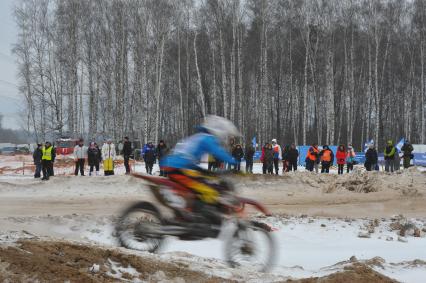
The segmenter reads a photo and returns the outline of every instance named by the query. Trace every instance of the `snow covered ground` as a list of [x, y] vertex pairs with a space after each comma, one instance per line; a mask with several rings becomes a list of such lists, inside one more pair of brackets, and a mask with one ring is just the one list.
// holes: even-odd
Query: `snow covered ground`
[[[426, 238], [409, 236], [405, 237], [398, 237], [398, 231], [391, 231], [390, 226], [393, 221], [389, 219], [380, 220], [378, 225], [368, 238], [361, 238], [360, 233], [365, 232], [371, 221], [366, 219], [333, 219], [313, 217], [275, 217], [259, 219], [278, 229], [274, 232], [279, 257], [275, 266], [269, 275], [271, 281], [281, 278], [304, 278], [324, 276], [342, 270], [353, 256], [359, 261], [368, 263], [370, 267], [383, 274], [402, 282], [421, 282], [426, 276]], [[41, 226], [50, 232], [43, 233], [59, 239], [64, 239], [95, 244], [109, 247], [118, 245], [113, 232], [112, 217], [104, 217], [94, 218], [88, 215], [80, 215], [76, 214], [57, 217], [20, 218], [19, 221]], [[169, 238], [160, 253], [160, 258], [172, 261], [178, 260], [191, 262], [191, 268], [200, 270], [204, 268], [207, 261], [210, 267], [209, 273], [231, 279], [235, 276], [242, 276], [247, 271], [247, 267], [235, 270], [227, 268], [223, 262], [223, 250], [222, 241], [215, 239], [196, 241], [181, 241]], [[426, 219], [411, 219], [420, 227], [426, 227]], [[257, 275], [250, 273], [250, 279]], [[189, 257], [186, 253], [193, 255]]]
[[[209, 240], [186, 242], [169, 238], [158, 258], [172, 262], [188, 262], [191, 268], [226, 278], [238, 278], [244, 281], [260, 282], [282, 280], [289, 277], [302, 278], [327, 275], [342, 270], [355, 259], [366, 264], [381, 273], [402, 282], [422, 282], [426, 276], [426, 214], [425, 210], [426, 174], [417, 168], [395, 174], [361, 172], [358, 168], [354, 173], [342, 176], [334, 175], [326, 176], [303, 172], [302, 167], [299, 173], [290, 173], [280, 177], [254, 176], [235, 180], [242, 195], [258, 199], [272, 210], [274, 216], [260, 219], [278, 230], [273, 232], [279, 254], [276, 265], [269, 275], [254, 273], [245, 268], [237, 269], [227, 268], [223, 261], [223, 246], [220, 240]], [[58, 176], [47, 182], [35, 181], [30, 174], [7, 173], [0, 176], [0, 245], [34, 236], [50, 239], [61, 239], [109, 247], [117, 247], [113, 229], [117, 214], [135, 200], [149, 199], [149, 194], [142, 184], [129, 176], [123, 176], [124, 169], [120, 163], [116, 169], [117, 177], [86, 177]], [[415, 226], [421, 232], [415, 237], [411, 228], [402, 237], [399, 222]], [[0, 161], [0, 167], [19, 167], [19, 161]], [[136, 164], [136, 171], [144, 173], [144, 164]], [[254, 171], [260, 173], [261, 165], [256, 163]], [[64, 166], [61, 170], [72, 172], [72, 168]], [[404, 214], [407, 218], [397, 215]]]
[[[273, 232], [279, 255], [276, 265], [271, 272], [272, 274], [295, 278], [321, 277], [343, 269], [344, 265], [339, 263], [350, 260], [353, 255], [360, 261], [372, 259], [378, 257], [380, 265], [373, 265], [375, 270], [401, 282], [421, 282], [426, 276], [426, 239], [423, 232], [422, 237], [400, 237], [396, 231], [391, 231], [389, 225], [393, 222], [389, 219], [380, 220], [379, 224], [369, 236], [371, 238], [361, 238], [359, 234], [365, 232], [371, 220], [363, 219], [334, 219], [310, 217], [292, 217], [288, 218], [274, 217], [269, 217], [260, 220], [271, 225], [278, 230]], [[217, 239], [212, 239], [200, 241], [180, 241], [170, 237], [161, 252], [162, 256], [172, 256], [174, 252], [184, 252], [205, 258], [212, 258], [223, 261], [223, 249], [222, 242]], [[116, 245], [116, 241], [112, 234], [113, 230], [111, 225], [102, 226], [91, 228], [80, 234], [85, 239], [105, 245]], [[426, 218], [424, 219], [411, 219], [421, 227], [426, 227]], [[422, 260], [424, 263], [414, 264], [414, 260]]]

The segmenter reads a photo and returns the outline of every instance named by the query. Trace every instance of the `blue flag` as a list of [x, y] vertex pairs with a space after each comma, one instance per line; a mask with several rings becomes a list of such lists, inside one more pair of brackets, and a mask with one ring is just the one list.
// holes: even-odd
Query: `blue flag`
[[362, 151], [366, 152], [368, 150], [368, 146], [371, 144], [374, 144], [374, 140], [372, 139], [369, 141], [365, 142], [364, 146], [364, 150]]
[[405, 138], [402, 138], [396, 145], [396, 147], [399, 153], [400, 151], [401, 153], [401, 149], [405, 142]]
[[252, 142], [253, 147], [256, 148], [256, 137], [253, 137]]

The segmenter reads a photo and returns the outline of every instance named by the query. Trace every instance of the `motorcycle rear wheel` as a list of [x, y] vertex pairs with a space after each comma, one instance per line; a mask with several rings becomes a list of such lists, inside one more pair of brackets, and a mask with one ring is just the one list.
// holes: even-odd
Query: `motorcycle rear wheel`
[[250, 269], [254, 269], [261, 272], [268, 272], [273, 266], [276, 260], [277, 253], [276, 252], [276, 245], [270, 231], [263, 223], [253, 222], [247, 223], [238, 223], [234, 230], [225, 241], [225, 258], [228, 264], [232, 267], [250, 267]]
[[138, 202], [125, 210], [119, 218], [116, 228], [116, 232], [120, 244], [124, 247], [135, 250], [152, 252], [156, 252], [161, 246], [164, 240], [164, 236], [160, 236], [157, 234], [149, 234], [149, 230], [157, 228], [163, 225], [163, 220], [159, 211], [154, 205], [148, 202]]

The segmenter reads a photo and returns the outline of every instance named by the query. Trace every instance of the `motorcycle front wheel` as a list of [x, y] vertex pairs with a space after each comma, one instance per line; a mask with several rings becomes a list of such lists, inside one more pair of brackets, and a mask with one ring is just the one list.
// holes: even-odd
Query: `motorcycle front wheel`
[[237, 223], [234, 229], [225, 240], [225, 258], [228, 264], [232, 267], [250, 267], [250, 269], [254, 269], [261, 272], [268, 272], [273, 266], [276, 260], [277, 255], [275, 242], [269, 229], [263, 223], [253, 222], [249, 222], [247, 223]]
[[160, 247], [165, 237], [153, 232], [156, 231], [162, 226], [163, 222], [160, 212], [154, 205], [148, 202], [139, 202], [126, 209], [119, 218], [116, 228], [116, 234], [121, 245], [129, 249], [152, 252], [156, 252]]

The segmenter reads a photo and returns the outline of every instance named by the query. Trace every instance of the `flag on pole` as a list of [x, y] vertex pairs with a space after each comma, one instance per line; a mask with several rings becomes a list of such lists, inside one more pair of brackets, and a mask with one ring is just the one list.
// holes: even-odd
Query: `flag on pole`
[[253, 147], [256, 148], [256, 137], [253, 137], [252, 142]]
[[372, 138], [370, 141], [366, 141], [364, 145], [364, 152], [366, 152], [367, 151], [370, 144], [374, 144], [374, 140]]
[[405, 138], [401, 138], [401, 139], [396, 145], [396, 149], [397, 147], [398, 152], [401, 152], [401, 149], [405, 142]]

